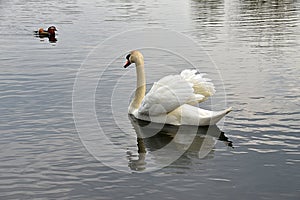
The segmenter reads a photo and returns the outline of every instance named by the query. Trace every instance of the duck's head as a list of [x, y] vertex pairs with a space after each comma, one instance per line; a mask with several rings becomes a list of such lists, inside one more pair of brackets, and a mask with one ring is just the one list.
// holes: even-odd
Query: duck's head
[[135, 63], [138, 67], [138, 65], [143, 64], [144, 60], [143, 56], [139, 51], [135, 50], [133, 51], [131, 51], [130, 54], [129, 53], [126, 57], [126, 61], [127, 60], [124, 66], [124, 68], [127, 68], [130, 64]]
[[56, 27], [54, 26], [50, 26], [48, 29], [48, 33], [51, 35], [55, 35], [55, 31], [57, 31]]

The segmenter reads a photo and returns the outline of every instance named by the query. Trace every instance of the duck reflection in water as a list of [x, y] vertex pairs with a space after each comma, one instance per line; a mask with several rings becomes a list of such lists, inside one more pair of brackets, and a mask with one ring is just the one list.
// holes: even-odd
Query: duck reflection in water
[[[223, 141], [226, 146], [233, 148], [232, 142], [226, 136], [216, 125], [208, 126], [177, 126], [164, 124], [160, 124], [141, 120], [136, 118], [132, 115], [128, 115], [130, 120], [137, 135], [137, 139], [138, 155], [135, 154], [129, 151], [126, 153], [128, 154], [129, 166], [133, 171], [142, 171], [146, 169], [158, 167], [150, 165], [154, 163], [163, 167], [173, 163], [185, 154], [194, 155], [199, 158], [202, 159], [208, 158], [211, 154], [217, 140]], [[152, 163], [146, 163], [149, 158]]]

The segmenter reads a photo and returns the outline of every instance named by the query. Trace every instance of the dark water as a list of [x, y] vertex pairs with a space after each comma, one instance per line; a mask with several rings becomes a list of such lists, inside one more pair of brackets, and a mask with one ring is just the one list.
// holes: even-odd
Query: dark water
[[[299, 95], [300, 49], [300, 2], [284, 0], [279, 1], [216, 1], [189, 0], [185, 1], [75, 1], [31, 1], [14, 0], [0, 2], [0, 53], [1, 57], [0, 92], [0, 199], [223, 199], [300, 199], [299, 157], [300, 127]], [[203, 57], [189, 49], [189, 44], [171, 41], [179, 49], [184, 49], [215, 84], [218, 96], [226, 97], [219, 106], [217, 97], [212, 102], [215, 108], [225, 108], [224, 101], [234, 109], [219, 126], [206, 136], [200, 131], [191, 143], [187, 138], [176, 138], [174, 149], [184, 151], [183, 155], [164, 168], [144, 173], [139, 173], [159, 166], [155, 151], [172, 141], [171, 130], [164, 134], [145, 140], [137, 139], [139, 126], [131, 122], [126, 113], [127, 108], [117, 102], [130, 100], [121, 95], [132, 95], [135, 79], [134, 68], [124, 72], [122, 65], [126, 51], [113, 61], [104, 56], [110, 54], [114, 46], [97, 45], [122, 31], [131, 31], [138, 28], [166, 28], [186, 35], [201, 45], [203, 51], [209, 54], [215, 67]], [[106, 67], [103, 63], [111, 63], [103, 75], [95, 95], [95, 107], [98, 120], [102, 128], [119, 148], [116, 154], [107, 144], [100, 142], [103, 158], [103, 163], [89, 153], [80, 139], [74, 123], [72, 104], [73, 86], [78, 71], [88, 56], [92, 54], [94, 69], [102, 69]], [[148, 65], [149, 83], [172, 71], [184, 69], [187, 63], [166, 51], [148, 48], [143, 51]], [[58, 28], [57, 43], [49, 43], [48, 38], [35, 38], [32, 31], [54, 25]], [[121, 37], [108, 40], [117, 42], [116, 49], [144, 48]], [[120, 79], [131, 84], [120, 84], [117, 95], [112, 99], [112, 86], [127, 72], [129, 78]], [[120, 119], [116, 122], [112, 116], [112, 103]], [[203, 154], [204, 139], [211, 146]], [[89, 124], [87, 120], [85, 132], [89, 134]], [[154, 42], [162, 43], [171, 39], [167, 38]], [[167, 68], [173, 62], [179, 66]], [[86, 81], [94, 76], [87, 74]], [[115, 170], [116, 166], [126, 172]], [[232, 140], [234, 148], [228, 146]], [[98, 52], [102, 47], [107, 51]], [[99, 61], [95, 58], [99, 52]]]

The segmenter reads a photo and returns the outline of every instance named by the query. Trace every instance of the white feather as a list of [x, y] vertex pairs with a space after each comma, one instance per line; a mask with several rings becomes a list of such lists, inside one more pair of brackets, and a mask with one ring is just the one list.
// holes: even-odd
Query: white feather
[[197, 94], [203, 95], [203, 98], [198, 101], [199, 102], [205, 101], [208, 97], [212, 96], [215, 92], [215, 88], [212, 82], [210, 82], [211, 80], [207, 78], [202, 78], [207, 74], [197, 72], [197, 70], [193, 70], [188, 69], [184, 70], [183, 70], [180, 75], [183, 79], [192, 84], [193, 84], [194, 93]]
[[182, 79], [180, 75], [170, 75], [163, 78], [156, 82], [148, 93], [144, 98], [138, 112], [141, 114], [154, 115], [158, 115], [169, 112], [186, 103], [190, 99], [195, 99], [197, 98], [194, 93], [194, 89], [192, 88], [192, 84], [189, 83], [183, 79]]
[[215, 91], [213, 84], [207, 79], [203, 78], [203, 74], [198, 73], [196, 70], [187, 70], [182, 71], [180, 75], [171, 75], [164, 77], [157, 82], [155, 82], [152, 88], [144, 98], [142, 103], [138, 111], [141, 115], [149, 115], [153, 116], [171, 112], [175, 109], [184, 104], [189, 104], [193, 105], [199, 102], [203, 101], [208, 97], [212, 95]]

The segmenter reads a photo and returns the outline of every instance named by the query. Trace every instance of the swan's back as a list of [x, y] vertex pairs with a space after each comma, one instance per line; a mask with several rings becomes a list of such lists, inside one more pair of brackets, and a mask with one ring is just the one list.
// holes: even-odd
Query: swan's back
[[151, 89], [144, 98], [142, 103], [139, 109], [139, 114], [154, 115], [158, 115], [169, 112], [173, 110], [186, 103], [190, 99], [193, 94], [193, 90], [192, 86], [179, 75], [170, 75], [165, 77], [154, 83]]
[[195, 70], [187, 70], [182, 71], [180, 75], [171, 75], [164, 77], [157, 82], [155, 82], [149, 93], [145, 96], [141, 105], [138, 112], [142, 115], [155, 115], [166, 114], [172, 111], [185, 104], [193, 105], [199, 102], [203, 101], [210, 96], [214, 94], [215, 90], [213, 85], [209, 79], [202, 78], [204, 74], [200, 74]]
[[202, 101], [206, 100], [208, 97], [212, 96], [215, 92], [215, 88], [213, 84], [210, 79], [202, 77], [206, 75], [207, 74], [200, 73], [196, 70], [185, 69], [187, 70], [183, 70], [180, 75], [182, 78], [188, 82], [193, 84], [194, 93], [196, 94], [200, 94], [204, 96], [203, 100], [200, 101]]

